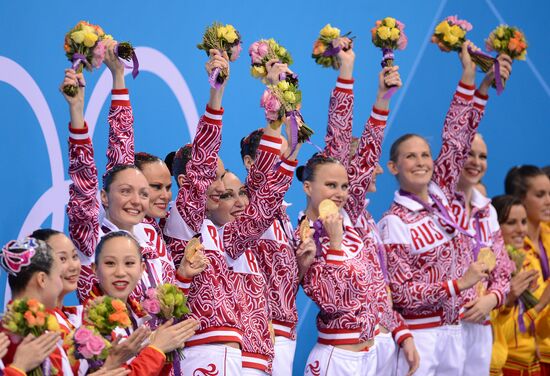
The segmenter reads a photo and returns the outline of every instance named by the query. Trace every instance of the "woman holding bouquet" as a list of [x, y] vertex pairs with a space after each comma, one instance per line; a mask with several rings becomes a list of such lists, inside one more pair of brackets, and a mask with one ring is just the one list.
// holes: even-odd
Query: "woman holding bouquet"
[[[172, 364], [166, 362], [166, 354], [184, 346], [187, 339], [192, 336], [195, 331], [196, 324], [195, 320], [186, 320], [176, 324], [170, 320], [151, 333], [147, 346], [143, 347], [142, 343], [150, 332], [146, 332], [145, 336], [132, 336], [138, 329], [143, 331], [142, 326], [145, 322], [143, 312], [137, 308], [137, 304], [129, 304], [127, 308], [130, 316], [131, 326], [125, 330], [119, 327], [114, 330], [116, 335], [129, 336], [126, 342], [131, 342], [125, 350], [129, 352], [136, 351], [125, 359], [137, 356], [123, 366], [131, 371], [130, 375], [147, 375], [152, 376], [169, 374]], [[101, 291], [102, 295], [117, 299], [123, 302], [131, 302], [130, 295], [140, 281], [145, 265], [138, 241], [129, 233], [125, 231], [115, 231], [107, 234], [100, 240], [95, 253], [94, 271], [98, 279], [98, 287]], [[117, 358], [106, 359], [105, 368], [118, 367], [121, 357], [119, 353]]]
[[[96, 279], [91, 269], [96, 245], [104, 234], [121, 229], [131, 232], [140, 242], [145, 258], [146, 270], [143, 274], [141, 283], [137, 285], [135, 296], [140, 296], [142, 292], [163, 282], [174, 282], [185, 290], [185, 284], [179, 281], [201, 271], [204, 267], [203, 259], [197, 253], [194, 268], [189, 261], [176, 270], [164, 243], [153, 226], [142, 222], [149, 207], [149, 184], [143, 175], [133, 164], [133, 118], [127, 91], [124, 87], [124, 76], [120, 69], [121, 64], [115, 56], [113, 44], [108, 46], [105, 60], [113, 74], [113, 95], [109, 117], [110, 126], [107, 171], [103, 179], [104, 185], [101, 195], [102, 206], [105, 210], [105, 215], [100, 215], [97, 197], [97, 170], [93, 161], [93, 148], [83, 116], [84, 98], [84, 87], [80, 88], [76, 96], [72, 97], [63, 94], [69, 105], [71, 118], [69, 144], [70, 155], [69, 172], [73, 181], [70, 187], [70, 198], [67, 209], [69, 220], [69, 233], [79, 252], [82, 263], [82, 270], [78, 283], [78, 296], [82, 303], [95, 294], [92, 290]], [[67, 70], [62, 88], [67, 85], [85, 85], [83, 74], [77, 74], [72, 70]]]
[[[215, 68], [227, 73], [222, 87], [210, 89], [210, 98], [205, 114], [201, 119], [192, 145], [180, 148], [173, 159], [172, 171], [179, 185], [178, 197], [164, 228], [168, 246], [176, 259], [186, 259], [185, 250], [187, 244], [192, 238], [200, 235], [209, 264], [206, 270], [193, 278], [189, 295], [189, 305], [193, 315], [201, 324], [197, 334], [191, 338], [184, 350], [185, 358], [182, 365], [185, 369], [225, 372], [230, 375], [241, 373], [242, 359], [240, 348], [242, 344], [242, 326], [239, 307], [236, 303], [232, 277], [227, 264], [226, 255], [235, 260], [250, 247], [272, 223], [276, 208], [280, 206], [284, 195], [289, 186], [296, 161], [292, 159], [284, 160], [277, 170], [267, 170], [261, 167], [255, 168], [252, 177], [268, 184], [250, 205], [242, 216], [218, 229], [211, 219], [212, 212], [218, 208], [221, 194], [225, 192], [222, 179], [225, 170], [218, 154], [221, 141], [222, 109], [221, 102], [229, 76], [228, 57], [216, 50], [211, 50], [206, 68], [209, 75]], [[281, 141], [268, 149], [269, 161], [276, 159], [279, 153]]]
[[[527, 165], [511, 168], [505, 179], [505, 192], [518, 197], [524, 206], [527, 214], [527, 225], [526, 250], [540, 261], [543, 279], [547, 285], [550, 274], [549, 258], [550, 248], [550, 228], [547, 224], [550, 220], [550, 180], [543, 170], [535, 166]], [[536, 324], [537, 343], [539, 347], [541, 370], [542, 375], [550, 375], [550, 324], [544, 320]]]
[[[365, 207], [365, 193], [377, 164], [381, 147], [373, 133], [383, 132], [388, 112], [389, 100], [382, 98], [391, 86], [401, 87], [401, 81], [396, 67], [384, 69], [379, 75], [378, 95], [371, 116], [366, 124], [356, 156], [347, 168], [338, 160], [323, 153], [315, 154], [298, 173], [307, 197], [307, 206], [303, 220], [307, 220], [319, 235], [318, 255], [306, 273], [302, 282], [305, 293], [319, 306], [320, 312], [317, 318], [318, 342], [309, 355], [305, 371], [306, 375], [318, 374], [347, 375], [353, 374], [374, 375], [376, 371], [376, 352], [372, 350], [381, 312], [387, 309], [388, 299], [374, 243], [370, 240], [366, 243], [354, 226]], [[336, 212], [321, 216], [320, 202], [334, 204]], [[317, 225], [321, 222], [323, 230]]]
[[[525, 239], [527, 232], [527, 215], [524, 207], [519, 199], [513, 196], [503, 195], [493, 198], [492, 202], [496, 210], [503, 238], [510, 255], [516, 264], [516, 270], [510, 284], [511, 286], [504, 305], [492, 311], [491, 316], [491, 322], [493, 327], [494, 339], [490, 371], [491, 375], [540, 375], [540, 366], [535, 333], [538, 322], [547, 320], [549, 312], [547, 306], [550, 301], [550, 288], [544, 283], [540, 263], [533, 253], [526, 249]], [[530, 296], [536, 299], [526, 300]]]
[[[397, 139], [391, 147], [388, 165], [390, 172], [397, 177], [400, 187], [390, 208], [379, 223], [380, 232], [386, 248], [391, 289], [394, 306], [402, 315], [415, 337], [421, 361], [418, 373], [425, 375], [446, 374], [462, 374], [465, 360], [459, 316], [462, 303], [460, 292], [467, 290], [487, 275], [487, 266], [480, 262], [471, 262], [471, 258], [464, 251], [464, 245], [469, 241], [449, 213], [450, 203], [455, 197], [456, 185], [470, 146], [471, 140], [483, 113], [485, 101], [477, 95], [474, 101], [475, 68], [466, 49], [472, 44], [465, 42], [460, 57], [463, 69], [462, 77], [446, 117], [443, 133], [443, 144], [439, 157], [434, 163], [428, 143], [420, 135], [408, 134]], [[398, 374], [405, 374], [407, 370], [401, 355], [398, 359]]]

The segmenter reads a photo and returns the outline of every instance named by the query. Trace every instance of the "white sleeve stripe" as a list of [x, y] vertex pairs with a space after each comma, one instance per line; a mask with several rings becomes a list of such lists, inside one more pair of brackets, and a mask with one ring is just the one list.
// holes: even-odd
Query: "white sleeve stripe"
[[481, 104], [479, 105], [485, 106], [487, 104], [487, 100], [482, 99], [476, 96], [474, 98], [474, 103]]
[[456, 90], [458, 92], [469, 96], [473, 96], [475, 91], [475, 89], [467, 89], [459, 85]]
[[451, 295], [451, 296], [455, 297], [457, 294], [457, 292], [455, 290], [454, 285], [452, 280], [448, 280], [450, 281], [447, 281], [448, 288]]
[[282, 146], [282, 143], [279, 143], [263, 139], [260, 140], [260, 145], [263, 145], [267, 147], [275, 149], [280, 150]]
[[382, 121], [387, 121], [388, 116], [386, 115], [381, 115], [374, 112], [371, 112], [371, 117], [377, 120]]
[[289, 165], [286, 163], [282, 162], [280, 166], [284, 169], [290, 172], [294, 172], [296, 167], [294, 166]]
[[337, 81], [336, 83], [336, 87], [339, 88], [352, 90], [353, 88], [353, 84], [342, 83]]
[[121, 100], [128, 101], [129, 99], [129, 94], [112, 94], [111, 98], [113, 101], [116, 100]]
[[88, 133], [82, 134], [78, 134], [70, 132], [69, 137], [76, 140], [85, 140], [89, 138], [89, 137]]
[[205, 116], [211, 119], [216, 120], [222, 120], [222, 116], [221, 114], [219, 115], [211, 113], [207, 111], [205, 112]]

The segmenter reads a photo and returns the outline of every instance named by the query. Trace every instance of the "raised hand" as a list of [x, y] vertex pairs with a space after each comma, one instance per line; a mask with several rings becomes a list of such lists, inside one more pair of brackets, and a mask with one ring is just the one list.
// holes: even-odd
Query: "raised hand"
[[488, 270], [486, 265], [481, 262], [478, 261], [471, 263], [468, 269], [462, 277], [457, 280], [457, 284], [460, 291], [462, 291], [472, 287], [478, 282], [484, 278], [488, 278]]
[[[508, 80], [511, 74], [512, 70], [512, 61], [511, 57], [505, 54], [500, 54], [497, 58], [499, 65], [499, 70], [501, 78], [503, 83]], [[490, 87], [493, 83], [495, 79], [495, 73], [496, 65], [494, 64], [490, 70], [485, 75], [482, 82], [479, 87], [479, 92], [486, 96]]]
[[113, 89], [121, 89], [125, 88], [124, 71], [125, 68], [123, 62], [119, 58], [115, 52], [115, 49], [118, 43], [117, 41], [106, 39], [104, 43], [106, 47], [104, 62], [105, 64], [111, 72], [113, 79]]
[[330, 248], [336, 250], [340, 250], [344, 232], [343, 227], [343, 218], [341, 214], [337, 213], [335, 214], [330, 214], [323, 218], [321, 218], [322, 223], [325, 230], [326, 231], [330, 241]]
[[353, 75], [353, 71], [355, 58], [355, 54], [353, 48], [353, 44], [352, 40], [346, 37], [338, 39], [338, 44], [341, 49], [336, 55], [338, 59], [340, 64], [339, 77], [343, 79], [352, 79]]
[[[192, 257], [188, 257], [188, 254], [185, 254], [177, 271], [178, 275], [184, 278], [189, 279], [199, 274], [206, 269], [206, 268], [210, 263], [207, 257], [203, 251], [205, 246], [201, 245], [196, 250]], [[186, 250], [186, 253], [190, 252], [192, 250]]]
[[288, 75], [292, 75], [293, 73], [288, 67], [287, 63], [280, 63], [278, 59], [270, 59], [266, 64], [266, 69], [267, 73], [266, 80], [269, 84], [277, 84], [281, 79], [283, 73]]
[[[317, 248], [315, 242], [311, 236], [301, 242], [296, 251], [296, 257], [298, 265], [299, 271], [299, 279], [301, 280], [309, 268], [312, 264], [315, 258]], [[310, 231], [312, 236], [313, 231]]]
[[381, 70], [379, 74], [378, 86], [377, 99], [376, 97], [375, 107], [381, 110], [387, 110], [389, 107], [389, 97], [387, 100], [385, 97], [389, 90], [395, 87], [399, 89], [402, 85], [401, 78], [399, 72], [399, 66], [393, 66], [391, 67], [385, 67]]
[[473, 51], [479, 51], [480, 49], [474, 45], [471, 41], [467, 40], [463, 43], [461, 52], [459, 52], [459, 58], [461, 62], [463, 70], [461, 81], [465, 84], [469, 85], [473, 85], [475, 82], [476, 66], [472, 59], [468, 50], [469, 47]]

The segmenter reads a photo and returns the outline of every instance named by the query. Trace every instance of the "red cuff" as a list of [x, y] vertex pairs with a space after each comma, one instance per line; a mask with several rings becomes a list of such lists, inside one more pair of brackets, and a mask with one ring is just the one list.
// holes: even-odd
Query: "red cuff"
[[392, 333], [394, 340], [399, 347], [405, 339], [414, 337], [412, 335], [412, 334], [409, 329], [406, 325], [401, 325], [393, 330]]
[[489, 97], [488, 95], [484, 95], [476, 91], [474, 97], [474, 107], [475, 107], [480, 110], [484, 110], [485, 107], [487, 103], [487, 101]]
[[351, 94], [353, 93], [353, 89], [354, 79], [350, 79], [350, 80], [338, 77], [335, 90], [336, 90], [344, 92]]
[[215, 110], [211, 108], [207, 105], [204, 117], [208, 119], [208, 122], [218, 125], [222, 125], [222, 116], [224, 112], [224, 109], [222, 108], [219, 110]]
[[457, 87], [455, 95], [456, 95], [466, 100], [470, 100], [473, 98], [475, 87], [475, 85], [468, 85], [460, 81]]
[[326, 260], [327, 264], [342, 265], [345, 260], [345, 255], [344, 251], [341, 250], [329, 249], [326, 255]]
[[385, 125], [388, 118], [389, 112], [389, 110], [385, 110], [379, 109], [373, 106], [370, 117], [372, 123], [379, 126], [383, 126]]
[[125, 89], [112, 89], [111, 92], [111, 107], [126, 106], [131, 106], [129, 98], [129, 92], [127, 88], [123, 88]]
[[298, 161], [296, 160], [291, 161], [286, 159], [282, 158], [281, 163], [278, 169], [279, 172], [289, 176], [292, 177], [297, 165], [298, 165]]
[[69, 142], [75, 144], [87, 144], [91, 142], [91, 139], [89, 138], [88, 131], [88, 127], [86, 121], [84, 124], [84, 128], [73, 128], [69, 122]]
[[447, 281], [442, 283], [443, 287], [446, 291], [448, 295], [448, 297], [456, 297], [460, 292], [457, 281], [455, 280], [449, 280]]
[[264, 134], [265, 135], [262, 135], [258, 149], [279, 155], [281, 150], [282, 144], [282, 139], [277, 137], [268, 136]]

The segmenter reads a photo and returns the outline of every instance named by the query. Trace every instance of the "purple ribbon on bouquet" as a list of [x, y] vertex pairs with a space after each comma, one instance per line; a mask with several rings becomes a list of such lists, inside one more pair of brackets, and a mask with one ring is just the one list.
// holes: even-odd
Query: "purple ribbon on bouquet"
[[[313, 238], [316, 244], [317, 251], [315, 256], [317, 257], [321, 257], [323, 256], [322, 247], [320, 239], [322, 236], [326, 236], [326, 232], [325, 231], [322, 223], [320, 219], [317, 219], [313, 224], [314, 231]], [[303, 219], [308, 221], [307, 217]]]
[[287, 112], [286, 115], [290, 117], [290, 123], [291, 139], [292, 137], [291, 144], [291, 150], [290, 154], [291, 156], [294, 152], [297, 146], [298, 142], [298, 126], [297, 117], [301, 115], [300, 114], [298, 110], [292, 110], [294, 111]]
[[518, 319], [518, 323], [520, 332], [522, 333], [526, 333], [526, 329], [525, 324], [523, 318], [523, 314], [525, 311], [525, 307], [524, 303], [520, 300], [519, 300]]
[[93, 370], [98, 370], [103, 366], [105, 362], [102, 360], [97, 360], [87, 359], [88, 364], [90, 369]]
[[497, 93], [497, 95], [500, 95], [503, 91], [504, 89], [500, 72], [500, 64], [497, 58], [493, 58], [493, 57], [481, 51], [475, 51], [469, 47], [468, 46], [468, 51], [470, 55], [474, 55], [479, 56], [493, 60], [494, 64], [495, 78], [495, 85]]
[[[121, 59], [125, 68], [132, 69], [132, 77], [135, 79], [139, 73], [139, 62], [136, 54], [135, 51], [132, 51], [132, 57], [131, 55], [132, 61], [132, 66], [128, 65], [123, 59]], [[118, 47], [119, 47], [118, 43], [115, 47], [115, 53], [118, 57]]]
[[550, 277], [549, 265], [548, 260], [548, 256], [546, 252], [546, 250], [542, 241], [542, 239], [539, 239], [539, 252], [541, 260], [541, 266], [543, 277], [545, 281]]
[[[72, 59], [73, 64], [72, 65], [72, 69], [76, 71], [79, 68], [80, 64], [84, 64], [86, 61], [86, 56], [83, 56], [85, 55], [78, 53], [74, 53]], [[80, 80], [78, 80], [78, 83], [80, 87], [84, 87], [85, 86], [81, 84]]]
[[220, 88], [222, 84], [218, 81], [218, 79], [220, 72], [220, 68], [216, 68], [212, 70], [208, 78], [208, 80], [210, 84], [211, 87], [217, 90]]
[[51, 361], [49, 357], [47, 357], [42, 364], [43, 375], [46, 376], [50, 376], [51, 372]]
[[[394, 54], [393, 49], [387, 48], [383, 48], [382, 51], [383, 57], [381, 63], [382, 68], [384, 68], [389, 65], [388, 64], [389, 59], [390, 60], [394, 60]], [[383, 99], [387, 100], [390, 99], [397, 90], [397, 87], [393, 86], [384, 94]]]
[[[279, 81], [287, 80], [286, 79], [287, 77], [287, 73], [285, 72], [281, 72], [279, 76]], [[290, 76], [292, 80], [292, 81], [297, 82], [298, 80], [298, 75], [294, 73], [293, 72]]]
[[327, 48], [323, 53], [322, 55], [325, 57], [329, 57], [337, 55], [338, 52], [340, 52], [341, 48], [340, 46], [336, 46], [333, 44], [338, 43], [338, 40], [337, 39], [333, 39]]

